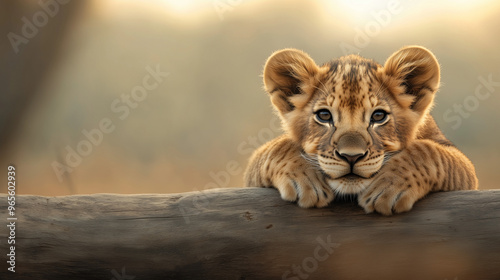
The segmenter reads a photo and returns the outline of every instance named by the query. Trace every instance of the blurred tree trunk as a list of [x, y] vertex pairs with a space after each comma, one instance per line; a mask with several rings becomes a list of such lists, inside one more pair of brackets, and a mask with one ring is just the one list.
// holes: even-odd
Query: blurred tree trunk
[[0, 105], [0, 154], [5, 155], [14, 138], [18, 128], [32, 103], [36, 101], [35, 97], [38, 93], [44, 82], [56, 64], [61, 52], [67, 32], [83, 10], [87, 1], [48, 0], [40, 1], [17, 0], [0, 1], [0, 28], [3, 38], [0, 44], [0, 83], [1, 89], [0, 94], [1, 98]]

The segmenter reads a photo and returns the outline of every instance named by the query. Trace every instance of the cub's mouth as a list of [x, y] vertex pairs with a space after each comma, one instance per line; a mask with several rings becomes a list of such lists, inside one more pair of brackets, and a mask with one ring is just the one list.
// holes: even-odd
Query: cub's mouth
[[351, 172], [339, 177], [334, 177], [330, 174], [328, 174], [325, 172], [322, 173], [330, 180], [340, 180], [355, 181], [369, 179], [372, 177], [364, 177], [355, 173]]
[[330, 177], [327, 181], [329, 185], [335, 193], [344, 195], [349, 194], [355, 195], [360, 193], [366, 189], [370, 183], [371, 183], [372, 179], [364, 177], [354, 173], [348, 173], [340, 177], [334, 179]]
[[354, 180], [356, 180], [365, 179], [357, 174], [351, 173], [350, 173], [348, 174], [347, 174], [338, 178], [339, 179]]
[[336, 179], [343, 179], [350, 180], [350, 181], [366, 179], [367, 178], [365, 178], [361, 176], [351, 172], [352, 173], [349, 173], [338, 178]]

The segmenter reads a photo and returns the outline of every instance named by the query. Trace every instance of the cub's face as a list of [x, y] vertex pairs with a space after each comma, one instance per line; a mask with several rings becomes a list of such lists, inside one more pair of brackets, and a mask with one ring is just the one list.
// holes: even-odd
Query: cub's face
[[268, 59], [264, 71], [264, 81], [266, 90], [270, 93], [272, 102], [281, 116], [286, 133], [302, 146], [304, 156], [311, 164], [311, 168], [317, 168], [324, 174], [332, 188], [338, 193], [354, 194], [362, 191], [391, 155], [401, 150], [414, 139], [419, 125], [428, 113], [439, 83], [439, 69], [436, 59], [428, 50], [420, 47], [407, 47], [393, 54], [383, 67], [373, 61], [352, 55], [335, 60], [318, 67], [308, 55], [298, 50], [288, 49], [277, 52]]

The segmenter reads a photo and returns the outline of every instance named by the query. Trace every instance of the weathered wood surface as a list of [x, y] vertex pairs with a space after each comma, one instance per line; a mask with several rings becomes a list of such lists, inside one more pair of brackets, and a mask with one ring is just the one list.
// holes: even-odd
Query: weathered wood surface
[[[411, 212], [390, 217], [364, 213], [355, 202], [337, 202], [324, 209], [302, 209], [295, 205], [281, 200], [275, 189], [225, 189], [170, 195], [115, 195], [103, 194], [57, 197], [17, 196], [16, 253], [16, 273], [8, 272], [6, 265], [0, 273], [0, 279], [266, 279], [500, 279], [500, 190], [480, 191], [462, 191], [432, 194], [418, 203]], [[1, 232], [0, 252], [5, 257], [8, 252], [6, 241], [8, 233], [3, 225]], [[0, 209], [6, 222], [6, 195], [0, 196]]]

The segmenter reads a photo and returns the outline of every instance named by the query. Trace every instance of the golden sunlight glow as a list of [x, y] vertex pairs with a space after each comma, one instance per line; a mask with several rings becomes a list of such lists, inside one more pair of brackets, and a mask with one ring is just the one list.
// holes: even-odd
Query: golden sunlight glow
[[170, 11], [180, 14], [185, 14], [193, 12], [198, 9], [202, 2], [201, 1], [193, 0], [161, 0], [166, 6], [168, 8], [172, 10]]
[[[481, 19], [486, 13], [491, 12], [494, 0], [452, 0], [434, 1], [428, 0], [424, 1], [380, 0], [318, 0], [306, 2], [300, 0], [271, 2], [275, 5], [286, 5], [300, 7], [304, 5], [318, 5], [323, 12], [326, 25], [338, 26], [340, 22], [343, 25], [338, 28], [351, 32], [353, 28], [363, 29], [371, 22], [376, 21], [382, 26], [387, 26], [394, 21], [398, 23], [389, 25], [392, 27], [409, 24], [424, 17], [428, 19], [444, 19], [462, 14], [467, 15], [468, 23], [472, 29], [475, 25], [476, 21]], [[269, 2], [265, 1], [231, 0], [150, 0], [146, 1], [136, 0], [95, 0], [96, 8], [108, 16], [125, 16], [142, 11], [147, 13], [154, 17], [165, 19], [178, 24], [195, 26], [207, 20], [218, 20], [223, 21], [225, 17], [234, 17], [248, 10], [257, 17], [260, 9], [268, 9]], [[245, 5], [245, 10], [241, 4], [251, 1], [253, 5]]]
[[341, 10], [344, 12], [348, 13], [355, 18], [360, 18], [360, 19], [368, 17], [371, 13], [382, 10], [387, 9], [387, 3], [391, 1], [364, 0], [341, 0], [337, 2], [325, 1], [325, 4], [330, 3], [330, 6], [334, 4], [336, 9]]

